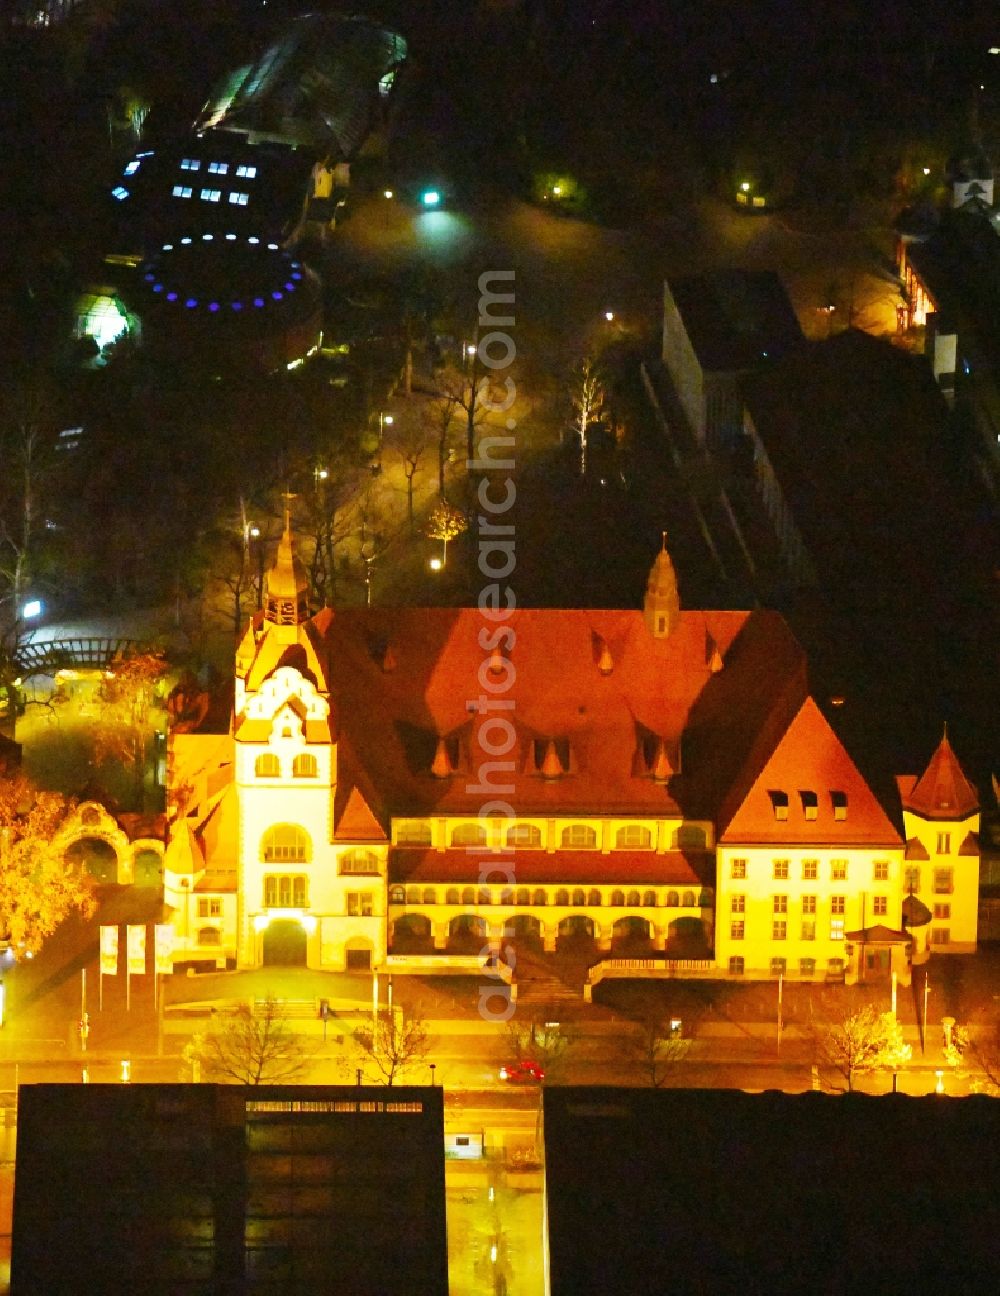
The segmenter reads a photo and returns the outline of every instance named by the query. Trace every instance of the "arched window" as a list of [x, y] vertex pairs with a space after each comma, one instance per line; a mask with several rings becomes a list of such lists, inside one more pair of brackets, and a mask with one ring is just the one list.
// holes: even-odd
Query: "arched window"
[[530, 905], [530, 894], [528, 888], [518, 888], [516, 894], [516, 902], [518, 906], [526, 906]]
[[310, 753], [302, 753], [294, 757], [292, 771], [294, 778], [312, 778], [318, 775], [318, 764], [316, 756]]
[[672, 890], [667, 893], [666, 903], [667, 907], [678, 907], [679, 903], [679, 899], [678, 892]]
[[690, 825], [683, 825], [673, 833], [672, 845], [674, 849], [681, 849], [704, 850], [706, 846], [706, 835], [704, 829]]
[[593, 907], [596, 906], [600, 906], [602, 902], [600, 891], [596, 888], [590, 890], [588, 897], [588, 905]]
[[405, 891], [403, 887], [399, 885], [393, 885], [389, 891], [389, 902], [395, 904], [401, 904], [405, 902]]
[[554, 902], [557, 905], [567, 906], [569, 902], [569, 892], [563, 888], [556, 891]]
[[308, 833], [298, 825], [290, 824], [276, 824], [263, 835], [261, 846], [263, 861], [267, 863], [294, 862], [309, 862], [311, 858], [311, 843]]
[[642, 824], [630, 824], [618, 828], [616, 835], [616, 847], [620, 849], [649, 849], [652, 841], [650, 829]]
[[695, 893], [689, 890], [684, 892], [681, 907], [695, 907]]
[[431, 826], [429, 821], [407, 821], [398, 826], [396, 832], [396, 841], [397, 845], [420, 846], [431, 846]]
[[451, 832], [451, 846], [484, 846], [486, 842], [486, 829], [482, 824], [471, 822], [457, 825]]
[[563, 848], [584, 849], [595, 849], [597, 844], [597, 835], [594, 828], [585, 824], [573, 824], [564, 828], [561, 835], [561, 844]]
[[462, 904], [465, 905], [471, 906], [475, 904], [475, 892], [473, 887], [465, 887], [462, 892]]
[[514, 905], [514, 892], [513, 888], [505, 887], [501, 891], [499, 904], [504, 905]]
[[436, 904], [436, 892], [434, 888], [425, 888], [423, 892], [423, 904]]
[[377, 855], [372, 851], [365, 849], [354, 849], [346, 852], [339, 857], [339, 870], [341, 874], [379, 874], [379, 860]]
[[584, 890], [579, 888], [573, 890], [572, 897], [572, 903], [574, 907], [583, 907], [586, 903], [586, 898]]
[[257, 757], [255, 763], [255, 775], [260, 778], [275, 778], [280, 776], [281, 771], [279, 757], [274, 752], [266, 752]]
[[446, 903], [452, 905], [456, 905], [460, 903], [460, 892], [458, 888], [451, 887], [446, 891]]
[[478, 905], [490, 905], [492, 901], [489, 887], [480, 887], [478, 894]]
[[643, 907], [656, 907], [657, 901], [656, 892], [652, 890], [648, 890], [644, 892], [643, 899]]
[[624, 905], [624, 893], [620, 890], [617, 889], [611, 892], [610, 904], [616, 907], [620, 907]]
[[547, 898], [545, 890], [538, 887], [534, 892], [533, 903], [534, 906], [545, 906], [547, 902]]
[[221, 940], [221, 936], [219, 928], [210, 926], [205, 926], [198, 929], [198, 944], [202, 946], [212, 946], [219, 945]]
[[630, 907], [640, 907], [640, 894], [637, 890], [633, 890], [628, 893], [626, 904]]
[[713, 904], [713, 893], [711, 889], [703, 889], [699, 895], [698, 904], [700, 908], [710, 908]]
[[406, 904], [419, 904], [421, 901], [421, 893], [419, 887], [408, 887], [406, 890]]
[[536, 825], [524, 823], [511, 826], [507, 831], [506, 838], [506, 843], [509, 847], [520, 848], [538, 848], [542, 845], [540, 829]]

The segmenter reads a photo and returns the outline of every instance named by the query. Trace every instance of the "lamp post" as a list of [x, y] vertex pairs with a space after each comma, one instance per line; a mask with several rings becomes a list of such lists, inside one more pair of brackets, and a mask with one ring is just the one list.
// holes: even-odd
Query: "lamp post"
[[382, 411], [379, 411], [379, 429], [376, 462], [372, 466], [372, 471], [373, 475], [378, 475], [381, 471], [382, 466], [381, 462], [384, 438], [384, 431], [386, 427], [391, 427], [394, 422], [393, 416]]

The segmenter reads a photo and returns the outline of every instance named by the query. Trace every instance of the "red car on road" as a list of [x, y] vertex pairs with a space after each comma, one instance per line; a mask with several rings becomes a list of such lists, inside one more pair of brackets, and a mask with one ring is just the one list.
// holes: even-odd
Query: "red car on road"
[[524, 1059], [510, 1062], [500, 1067], [499, 1078], [512, 1083], [540, 1083], [544, 1082], [545, 1073], [541, 1065], [533, 1061]]

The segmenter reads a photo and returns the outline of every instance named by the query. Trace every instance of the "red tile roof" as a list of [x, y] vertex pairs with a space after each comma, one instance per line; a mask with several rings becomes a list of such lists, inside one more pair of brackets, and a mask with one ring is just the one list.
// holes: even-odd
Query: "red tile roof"
[[[359, 785], [383, 825], [392, 814], [475, 814], [487, 799], [507, 800], [522, 815], [617, 813], [714, 818], [722, 801], [746, 771], [748, 751], [762, 761], [806, 694], [804, 655], [781, 616], [767, 612], [682, 612], [675, 632], [665, 639], [652, 637], [639, 610], [518, 609], [506, 624], [516, 638], [503, 648], [513, 679], [508, 692], [489, 688], [507, 679], [504, 665], [493, 675], [478, 636], [496, 629], [477, 609], [361, 608], [341, 610], [328, 619], [325, 639], [338, 733], [338, 781]], [[680, 770], [666, 782], [654, 779], [644, 760], [661, 739], [680, 759]], [[570, 761], [567, 774], [545, 779], [538, 765], [551, 739]], [[450, 739], [458, 768], [451, 777], [437, 778], [431, 772], [440, 737]], [[503, 727], [494, 723], [498, 717], [513, 723], [514, 747], [493, 757], [484, 755], [483, 742], [503, 747]], [[480, 699], [514, 703], [510, 709], [479, 713]], [[709, 639], [723, 659], [722, 669], [713, 670]], [[513, 762], [513, 769], [485, 767], [490, 761]], [[387, 647], [392, 649], [393, 670], [383, 670]], [[606, 647], [614, 663], [608, 674]]]
[[945, 734], [942, 738], [925, 771], [912, 786], [900, 789], [904, 808], [926, 819], [941, 820], [961, 820], [974, 814], [979, 808], [977, 791], [965, 776]]
[[335, 823], [335, 838], [347, 841], [384, 842], [388, 838], [373, 814], [367, 801], [358, 789], [351, 786], [346, 802]]
[[616, 851], [605, 854], [598, 851], [557, 851], [525, 850], [493, 855], [487, 850], [394, 848], [389, 857], [389, 878], [391, 882], [459, 882], [468, 884], [528, 886], [537, 884], [594, 885], [651, 885], [701, 887], [715, 885], [714, 855], [708, 852], [688, 852]]
[[[726, 843], [831, 846], [900, 846], [900, 836], [813, 699], [807, 698], [766, 762], [743, 801], [722, 832], [719, 840]], [[774, 808], [775, 792], [787, 797], [787, 819], [778, 819]], [[815, 793], [815, 818], [807, 817], [804, 793]], [[846, 816], [838, 819], [835, 810], [836, 793], [846, 798]]]

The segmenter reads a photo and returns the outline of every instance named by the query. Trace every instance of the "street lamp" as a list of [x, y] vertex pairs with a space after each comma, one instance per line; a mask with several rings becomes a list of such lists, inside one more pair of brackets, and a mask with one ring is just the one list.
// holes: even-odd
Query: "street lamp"
[[380, 474], [382, 469], [381, 459], [384, 439], [384, 431], [386, 427], [391, 427], [394, 422], [393, 416], [382, 411], [379, 411], [379, 428], [376, 461], [372, 465], [371, 470], [373, 475], [376, 476]]
[[440, 557], [435, 556], [429, 559], [429, 566], [432, 571], [437, 572], [441, 570], [444, 564]]

